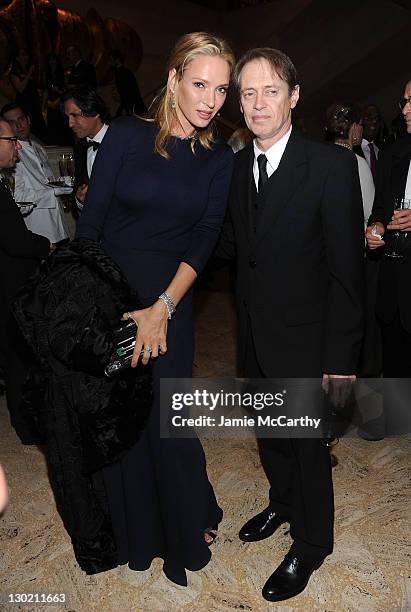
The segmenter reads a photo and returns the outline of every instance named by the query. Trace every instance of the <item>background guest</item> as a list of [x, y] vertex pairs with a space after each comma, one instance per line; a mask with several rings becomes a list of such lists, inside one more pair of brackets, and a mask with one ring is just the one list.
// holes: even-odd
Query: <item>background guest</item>
[[41, 100], [39, 95], [34, 77], [35, 67], [26, 48], [21, 48], [16, 55], [13, 61], [10, 76], [10, 80], [15, 92], [15, 101], [23, 108], [30, 118], [33, 132], [42, 142], [47, 142], [47, 130], [41, 109]]
[[68, 128], [61, 110], [61, 97], [65, 89], [65, 82], [64, 71], [59, 57], [55, 53], [51, 53], [47, 56], [46, 71], [46, 89], [47, 97], [46, 101], [47, 113], [47, 123], [48, 139], [50, 144], [65, 145], [73, 145], [73, 139], [71, 132]]
[[26, 204], [26, 210], [22, 210], [27, 228], [33, 232], [47, 237], [54, 244], [60, 242], [68, 237], [68, 232], [65, 223], [63, 206], [58, 195], [67, 192], [67, 190], [52, 187], [47, 184], [54, 179], [53, 172], [49, 164], [45, 149], [38, 143], [34, 142], [31, 137], [30, 120], [22, 108], [15, 104], [10, 104], [3, 107], [1, 113], [12, 128], [18, 139], [21, 149], [19, 155], [19, 162], [16, 166], [14, 173], [15, 184], [14, 193], [15, 200], [19, 205]]
[[125, 67], [122, 53], [118, 50], [112, 50], [110, 54], [110, 60], [114, 73], [116, 86], [120, 100], [120, 104], [116, 113], [116, 116], [137, 114], [135, 115], [141, 115], [145, 114], [147, 110], [146, 106], [142, 98], [137, 80], [132, 71]]
[[[28, 230], [16, 205], [7, 181], [3, 179], [0, 183], [0, 350], [5, 372], [7, 403], [11, 418], [11, 423], [23, 443], [30, 444], [37, 442], [34, 433], [30, 431], [21, 412], [22, 389], [31, 360], [31, 354], [17, 326], [9, 306], [11, 300], [23, 284], [34, 272], [41, 259], [46, 258], [50, 250], [50, 243], [47, 238], [34, 234]], [[18, 151], [22, 148], [9, 124], [0, 118], [0, 169], [12, 168], [16, 164]]]
[[73, 45], [66, 48], [66, 61], [68, 69], [67, 87], [80, 87], [84, 86], [93, 87], [97, 87], [96, 71], [94, 65], [84, 60], [82, 56], [82, 52], [79, 47]]
[[73, 190], [75, 197], [77, 215], [83, 208], [85, 198], [94, 163], [98, 149], [107, 131], [110, 118], [108, 110], [104, 102], [94, 88], [87, 87], [69, 89], [62, 97], [62, 101], [69, 126], [77, 140], [74, 148], [75, 168], [75, 173]]

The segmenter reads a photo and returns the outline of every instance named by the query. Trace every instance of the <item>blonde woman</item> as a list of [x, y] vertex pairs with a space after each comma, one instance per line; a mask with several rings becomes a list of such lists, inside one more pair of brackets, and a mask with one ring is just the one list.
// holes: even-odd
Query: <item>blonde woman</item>
[[220, 522], [222, 515], [207, 477], [204, 454], [198, 439], [179, 440], [161, 439], [159, 431], [159, 387], [161, 378], [191, 377], [193, 360], [192, 286], [208, 260], [219, 234], [225, 211], [232, 166], [232, 153], [228, 146], [215, 140], [213, 120], [225, 101], [234, 59], [232, 52], [225, 41], [203, 31], [184, 35], [177, 43], [169, 60], [167, 85], [160, 95], [151, 121], [134, 118], [120, 118], [111, 125], [97, 155], [87, 197], [87, 204], [79, 223], [77, 237], [97, 240], [121, 268], [133, 288], [137, 290], [144, 308], [124, 315], [137, 321], [138, 330], [132, 368], [140, 358], [144, 365], [153, 359], [154, 403], [149, 423], [142, 437], [120, 463], [103, 470], [118, 551], [118, 562], [136, 570], [147, 570], [155, 556], [164, 558], [164, 571], [169, 579], [181, 585], [187, 585], [185, 569], [198, 570], [206, 565], [211, 555], [209, 547], [215, 535], [210, 529]]

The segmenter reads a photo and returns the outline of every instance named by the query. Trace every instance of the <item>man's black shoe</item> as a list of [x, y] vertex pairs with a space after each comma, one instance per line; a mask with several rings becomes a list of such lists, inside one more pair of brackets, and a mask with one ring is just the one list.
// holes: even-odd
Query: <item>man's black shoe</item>
[[269, 537], [274, 534], [274, 533], [280, 525], [287, 521], [287, 519], [279, 515], [269, 508], [267, 508], [246, 522], [239, 532], [239, 538], [245, 542], [253, 542], [262, 540]]
[[312, 573], [322, 565], [324, 558], [314, 560], [310, 559], [290, 553], [288, 553], [282, 562], [267, 581], [262, 590], [263, 597], [267, 600], [272, 602], [285, 600], [294, 596], [302, 592], [307, 585]]

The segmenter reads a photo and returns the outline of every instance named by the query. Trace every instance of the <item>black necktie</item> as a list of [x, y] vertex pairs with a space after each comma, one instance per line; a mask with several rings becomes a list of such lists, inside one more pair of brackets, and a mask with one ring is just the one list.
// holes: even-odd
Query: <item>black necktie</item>
[[266, 167], [267, 165], [267, 159], [265, 155], [264, 154], [260, 154], [257, 158], [258, 167], [259, 171], [258, 184], [258, 192], [260, 193], [261, 190], [263, 186], [267, 181], [269, 177], [268, 176]]
[[87, 140], [89, 141], [86, 141], [86, 147], [87, 149], [91, 147], [93, 148], [93, 151], [97, 151], [100, 145], [100, 142], [95, 141], [91, 140]]

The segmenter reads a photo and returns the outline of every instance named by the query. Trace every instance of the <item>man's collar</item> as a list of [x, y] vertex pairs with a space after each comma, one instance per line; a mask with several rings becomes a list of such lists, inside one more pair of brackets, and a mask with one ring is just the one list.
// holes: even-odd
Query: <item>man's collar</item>
[[260, 154], [264, 154], [267, 158], [268, 162], [274, 167], [275, 161], [277, 161], [279, 156], [280, 159], [286, 147], [292, 131], [292, 126], [290, 126], [289, 130], [276, 142], [270, 147], [266, 151], [262, 151], [258, 146], [255, 138], [253, 142], [254, 154], [256, 159]]
[[100, 130], [99, 131], [93, 138], [87, 137], [86, 138], [87, 142], [92, 141], [101, 143], [104, 137], [109, 126], [107, 125], [109, 124], [103, 124]]

